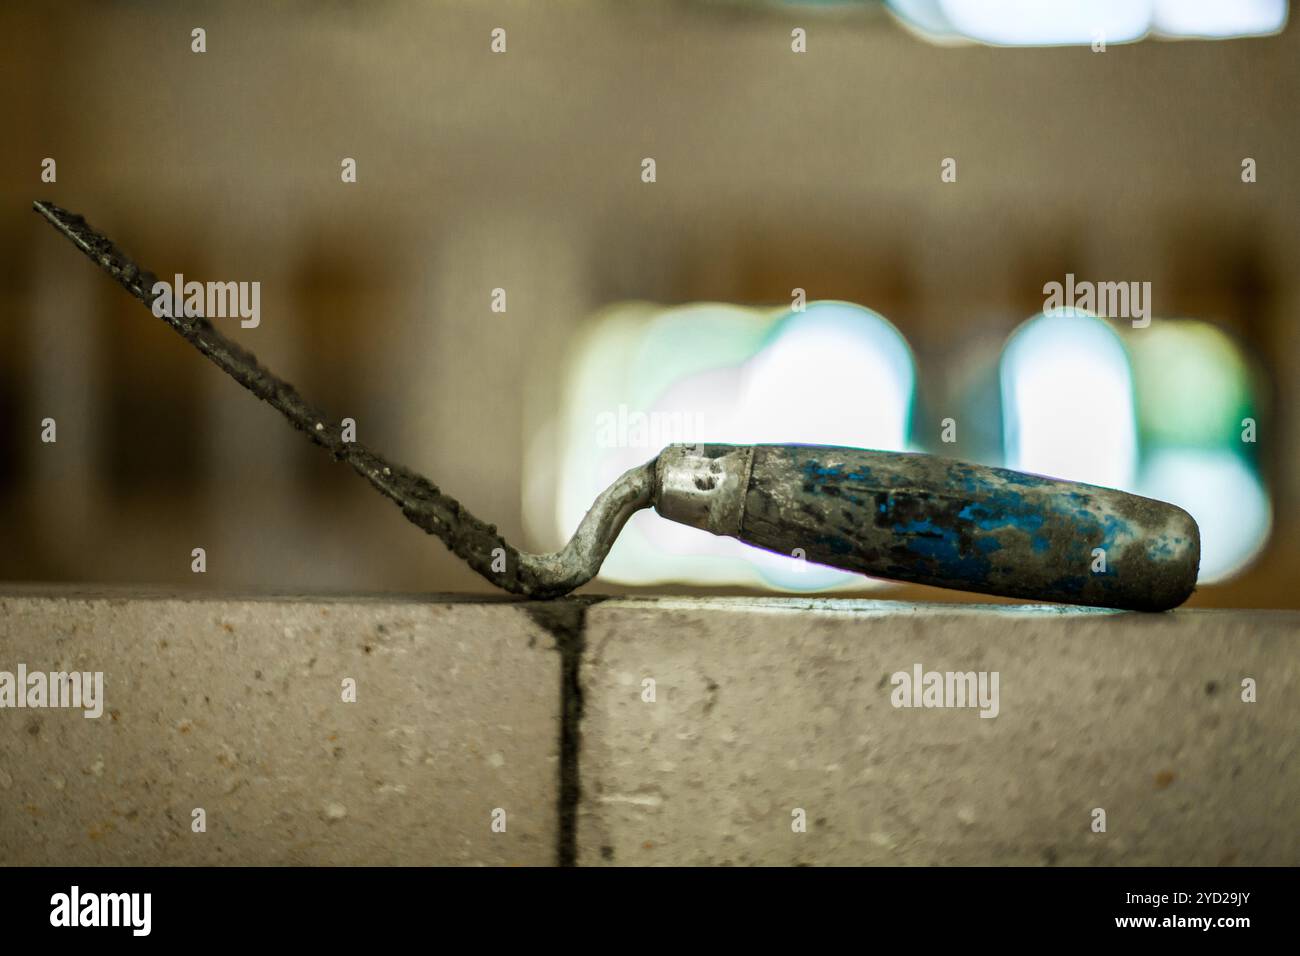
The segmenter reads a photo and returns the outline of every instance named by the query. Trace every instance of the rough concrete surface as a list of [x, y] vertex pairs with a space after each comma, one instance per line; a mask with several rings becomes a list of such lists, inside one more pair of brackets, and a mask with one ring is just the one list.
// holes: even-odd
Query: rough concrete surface
[[[515, 604], [437, 600], [141, 598], [11, 591], [0, 597], [0, 670], [104, 671], [105, 713], [97, 720], [72, 710], [0, 709], [0, 864], [82, 865], [261, 864], [464, 864], [549, 865], [556, 861], [560, 666], [554, 639]], [[194, 808], [206, 811], [206, 833], [192, 832]], [[343, 679], [356, 680], [356, 703], [343, 702]], [[492, 814], [505, 809], [506, 832], [492, 832]]]
[[[1187, 610], [1154, 616], [1058, 608], [983, 608], [818, 600], [612, 600], [589, 609], [581, 677], [583, 707], [577, 859], [580, 864], [890, 864], [1137, 865], [1300, 864], [1300, 616], [1293, 612]], [[931, 671], [998, 671], [1000, 714], [982, 719], [975, 709], [895, 708], [891, 675], [918, 664]], [[1242, 702], [1242, 679], [1257, 681], [1257, 703]], [[1095, 808], [1105, 810], [1105, 832], [1093, 832]], [[807, 832], [793, 832], [796, 809], [805, 811]], [[655, 702], [643, 701], [646, 678], [655, 680]]]
[[[186, 597], [11, 587], [0, 593], [0, 671], [104, 671], [106, 704], [99, 720], [68, 709], [0, 709], [0, 864], [417, 864], [580, 865], [661, 864], [1300, 864], [1300, 616], [1293, 612], [1191, 611], [1146, 615], [1059, 608], [985, 608], [816, 599], [619, 599], [578, 606], [444, 598], [261, 598]], [[998, 717], [981, 718], [977, 709], [894, 708], [892, 675], [920, 663], [925, 671], [997, 671]], [[1257, 702], [1242, 701], [1242, 679], [1257, 681]], [[357, 702], [343, 702], [343, 679], [356, 679]], [[191, 829], [196, 807], [206, 812], [206, 833]], [[497, 807], [507, 814], [504, 834], [490, 827]], [[1096, 808], [1105, 810], [1105, 832], [1093, 832]], [[645, 679], [655, 680], [655, 700], [644, 702]], [[807, 832], [794, 832], [795, 810], [802, 810]]]

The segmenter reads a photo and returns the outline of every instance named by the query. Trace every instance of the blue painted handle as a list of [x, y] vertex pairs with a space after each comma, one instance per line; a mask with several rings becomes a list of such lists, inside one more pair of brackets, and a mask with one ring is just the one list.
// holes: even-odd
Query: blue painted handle
[[873, 576], [1019, 598], [1148, 611], [1171, 609], [1186, 600], [1195, 587], [1199, 561], [1199, 531], [1193, 518], [1177, 506], [1115, 490], [917, 454], [893, 453], [830, 446], [754, 445], [736, 530], [724, 531], [751, 544], [788, 555], [800, 548], [808, 560]]

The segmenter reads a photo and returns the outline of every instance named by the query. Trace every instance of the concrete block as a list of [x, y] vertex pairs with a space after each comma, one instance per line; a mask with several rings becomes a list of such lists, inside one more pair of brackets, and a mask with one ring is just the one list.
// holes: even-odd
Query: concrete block
[[[665, 599], [608, 601], [589, 609], [580, 681], [583, 694], [577, 859], [582, 865], [727, 864], [1300, 865], [1300, 616], [1295, 612], [1187, 610], [1151, 615], [1057, 608], [926, 606], [839, 600]], [[926, 671], [999, 672], [998, 715], [983, 719], [976, 708], [895, 708], [893, 675], [918, 665]], [[1257, 702], [1243, 702], [1243, 681], [1257, 682]], [[1094, 832], [1097, 808], [1105, 811], [1105, 832]], [[655, 702], [644, 701], [647, 678], [654, 680]], [[807, 832], [795, 832], [796, 810], [804, 813]]]
[[[548, 865], [556, 861], [560, 666], [554, 640], [517, 604], [431, 599], [245, 599], [118, 596], [9, 588], [0, 595], [0, 671], [103, 671], [105, 707], [98, 720], [67, 709], [0, 709], [0, 865], [335, 864], [475, 864]], [[356, 680], [356, 703], [343, 702], [343, 679]], [[206, 812], [206, 833], [192, 832], [195, 808]], [[505, 810], [505, 832], [492, 832], [493, 810]]]

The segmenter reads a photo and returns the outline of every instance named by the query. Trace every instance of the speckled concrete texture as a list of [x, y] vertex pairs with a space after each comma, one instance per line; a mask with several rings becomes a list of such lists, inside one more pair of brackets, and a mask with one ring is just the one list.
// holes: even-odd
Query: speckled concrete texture
[[[1187, 610], [1153, 616], [1058, 608], [980, 608], [818, 600], [662, 599], [605, 602], [589, 610], [581, 682], [584, 705], [577, 859], [581, 865], [726, 864], [1300, 865], [1300, 616], [1293, 612]], [[926, 670], [999, 672], [999, 714], [983, 719], [975, 709], [895, 708], [891, 675], [919, 664]], [[1257, 682], [1256, 703], [1241, 700], [1246, 677]], [[1097, 808], [1105, 811], [1105, 832], [1094, 832]], [[654, 680], [654, 702], [646, 702], [646, 679]], [[807, 832], [793, 831], [802, 810]]]
[[[1293, 612], [1193, 611], [1146, 615], [1057, 608], [983, 608], [834, 600], [657, 598], [598, 601], [586, 609], [577, 767], [578, 864], [1300, 864], [1300, 616]], [[552, 864], [569, 854], [560, 826], [562, 657], [536, 605], [452, 598], [232, 599], [10, 589], [0, 595], [0, 671], [104, 671], [106, 702], [99, 720], [72, 710], [0, 708], [0, 864]], [[977, 708], [895, 708], [892, 674], [923, 671], [998, 672], [998, 716], [982, 719]], [[356, 680], [356, 703], [342, 700], [346, 678]], [[1241, 700], [1246, 678], [1256, 682], [1256, 702]], [[206, 813], [206, 833], [192, 829], [196, 807]], [[491, 829], [496, 809], [505, 811], [506, 832]]]
[[[0, 709], [0, 865], [334, 864], [456, 864], [551, 865], [556, 861], [560, 667], [554, 639], [515, 604], [440, 600], [144, 598], [13, 591], [0, 596], [0, 670], [104, 671], [105, 711], [98, 720], [70, 710]], [[356, 703], [342, 700], [345, 677], [356, 681]], [[194, 809], [206, 812], [206, 832], [193, 832]], [[505, 811], [505, 833], [491, 829], [496, 809]]]

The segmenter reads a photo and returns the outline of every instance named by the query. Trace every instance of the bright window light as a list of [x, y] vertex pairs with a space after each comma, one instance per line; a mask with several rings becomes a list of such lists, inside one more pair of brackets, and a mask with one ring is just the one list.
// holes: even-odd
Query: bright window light
[[1138, 40], [1147, 33], [1153, 13], [1153, 0], [963, 0], [887, 0], [888, 6], [904, 20], [916, 28], [940, 38], [952, 34], [992, 45], [1049, 45], [1090, 44], [1100, 39], [1110, 44]]
[[1143, 457], [1138, 493], [1175, 502], [1195, 517], [1202, 531], [1201, 583], [1206, 584], [1226, 579], [1244, 568], [1260, 552], [1268, 536], [1272, 517], [1269, 498], [1254, 465], [1251, 422], [1255, 422], [1254, 383], [1248, 362], [1232, 338], [1208, 322], [1190, 320], [1157, 320], [1147, 329], [1129, 333], [1129, 349], [1133, 359]]
[[1102, 320], [1070, 308], [1030, 319], [1014, 333], [1004, 352], [1001, 369], [1006, 466], [1019, 470], [1132, 491], [1136, 479], [1137, 447], [1132, 379], [1128, 357], [1118, 335]]
[[1053, 0], [942, 0], [941, 7], [956, 30], [969, 37], [990, 44], [1023, 45], [1089, 44], [1098, 39], [1116, 43], [1138, 39], [1146, 33], [1152, 16], [1152, 0]]
[[1128, 337], [1137, 385], [1139, 427], [1144, 445], [1220, 448], [1233, 446], [1240, 440], [1241, 420], [1251, 412], [1250, 374], [1243, 356], [1230, 337], [1209, 323], [1189, 320], [1163, 320]]
[[[800, 313], [706, 304], [662, 310], [640, 304], [620, 307], [601, 316], [579, 351], [571, 377], [563, 428], [557, 539], [568, 538], [596, 495], [624, 470], [652, 458], [664, 444], [682, 441], [823, 443], [904, 451], [914, 388], [914, 362], [904, 339], [890, 323], [872, 311], [848, 303], [816, 302]], [[863, 585], [865, 578], [767, 552], [641, 513], [633, 517], [604, 563], [601, 579], [633, 585], [682, 581], [708, 585], [764, 585], [799, 591]]]
[[1123, 489], [1180, 505], [1197, 520], [1201, 533], [1200, 584], [1222, 581], [1246, 567], [1261, 552], [1271, 526], [1271, 502], [1252, 461], [1247, 424], [1254, 421], [1252, 381], [1247, 361], [1231, 338], [1212, 325], [1201, 321], [1156, 319], [1149, 328], [1124, 331], [1127, 348], [1106, 322], [1085, 313], [1065, 311], [1031, 319], [1015, 333], [1004, 352], [1001, 371], [1007, 467]]
[[1139, 490], [1141, 494], [1178, 504], [1194, 517], [1201, 530], [1200, 584], [1209, 584], [1228, 578], [1245, 567], [1261, 550], [1270, 530], [1271, 510], [1268, 496], [1253, 468], [1232, 451], [1174, 448], [1153, 451], [1146, 459]]
[[1156, 0], [1152, 27], [1163, 35], [1214, 38], [1272, 34], [1282, 30], [1287, 20], [1288, 0]]
[[805, 312], [788, 315], [776, 325], [756, 356], [745, 365], [735, 433], [745, 442], [793, 442], [901, 450], [906, 444], [914, 377], [911, 353], [899, 332], [879, 315], [846, 303], [813, 303]]
[[988, 44], [1013, 46], [1090, 45], [1102, 40], [1108, 44], [1136, 41], [1152, 32], [1167, 37], [1222, 38], [1273, 34], [1283, 29], [1287, 20], [1288, 0], [885, 0], [886, 6], [905, 24], [930, 39], [942, 42], [976, 41]]

